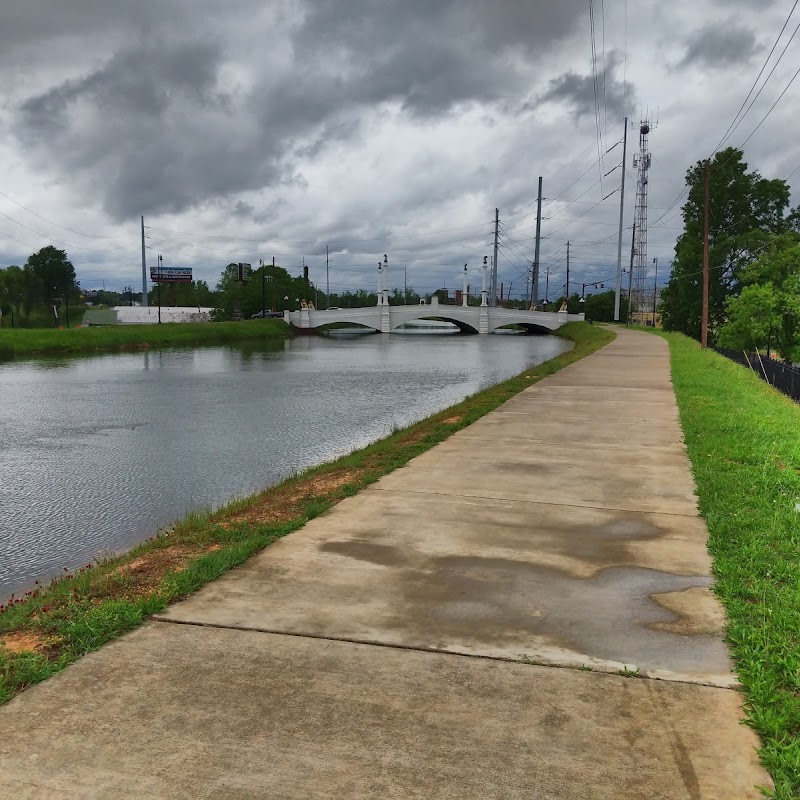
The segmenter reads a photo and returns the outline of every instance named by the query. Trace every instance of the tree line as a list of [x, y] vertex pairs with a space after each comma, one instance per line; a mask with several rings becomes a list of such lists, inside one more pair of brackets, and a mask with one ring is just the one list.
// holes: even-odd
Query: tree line
[[[248, 318], [264, 310], [279, 312], [297, 309], [303, 301], [321, 308], [337, 307], [344, 308], [377, 305], [377, 293], [364, 290], [325, 293], [309, 279], [307, 267], [303, 275], [293, 276], [283, 267], [264, 264], [253, 270], [246, 281], [239, 281], [238, 264], [228, 264], [221, 274], [214, 290], [202, 279], [183, 284], [152, 285], [148, 292], [148, 302], [151, 306], [166, 305], [211, 307], [215, 320], [228, 320], [238, 316]], [[23, 267], [12, 265], [0, 270], [0, 322], [25, 327], [61, 323], [63, 312], [58, 313], [63, 305], [74, 308], [72, 322], [77, 323], [86, 303], [103, 306], [141, 304], [142, 294], [129, 285], [120, 292], [101, 290], [84, 293], [76, 279], [75, 270], [65, 251], [49, 246], [31, 255]], [[565, 301], [570, 313], [586, 312], [588, 318], [598, 321], [611, 321], [613, 317], [613, 291], [586, 296], [584, 305], [577, 294], [559, 298], [548, 304], [545, 310], [557, 311]], [[422, 295], [410, 287], [406, 290], [394, 289], [389, 294], [390, 305], [416, 304], [437, 294], [441, 303], [456, 302], [444, 289]], [[523, 298], [503, 302], [509, 308], [525, 308], [528, 304]], [[481, 299], [478, 293], [467, 298], [470, 305], [480, 305]], [[54, 308], [59, 315], [54, 321]]]
[[[717, 153], [709, 164], [709, 341], [720, 346], [749, 351], [773, 348], [787, 361], [800, 362], [800, 212], [790, 209], [790, 189], [787, 180], [762, 178], [757, 170], [749, 171], [743, 152], [736, 148], [728, 148]], [[671, 276], [661, 295], [662, 322], [665, 329], [682, 332], [699, 340], [701, 328], [704, 221], [704, 181], [706, 161], [698, 161], [686, 173], [687, 199], [682, 209], [684, 229], [677, 241]]]
[[73, 265], [69, 260], [65, 251], [49, 246], [31, 255], [23, 266], [13, 265], [0, 269], [0, 310], [3, 315], [15, 316], [21, 324], [29, 323], [36, 317], [53, 319], [53, 308], [58, 309], [63, 305], [77, 305], [81, 300], [80, 290]]

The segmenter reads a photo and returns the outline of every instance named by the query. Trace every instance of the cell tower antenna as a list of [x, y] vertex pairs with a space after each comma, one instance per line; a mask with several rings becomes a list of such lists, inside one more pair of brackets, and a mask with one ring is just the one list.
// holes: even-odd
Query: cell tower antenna
[[635, 257], [633, 271], [633, 282], [632, 299], [637, 315], [644, 313], [647, 281], [648, 260], [647, 255], [647, 210], [649, 171], [651, 164], [651, 154], [649, 150], [649, 134], [657, 127], [657, 122], [651, 122], [648, 112], [641, 117], [639, 132], [639, 152], [634, 154], [633, 165], [638, 169], [635, 219], [636, 224], [635, 229], [636, 233], [634, 243]]

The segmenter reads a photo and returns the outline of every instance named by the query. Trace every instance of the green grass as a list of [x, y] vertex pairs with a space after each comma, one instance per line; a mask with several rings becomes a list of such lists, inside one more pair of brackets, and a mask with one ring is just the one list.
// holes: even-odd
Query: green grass
[[0, 704], [31, 684], [43, 680], [86, 653], [133, 628], [174, 600], [180, 599], [303, 524], [467, 426], [532, 384], [604, 346], [615, 337], [612, 332], [583, 323], [572, 323], [561, 328], [557, 334], [576, 343], [572, 350], [481, 392], [429, 418], [333, 462], [319, 466], [246, 499], [237, 500], [213, 512], [191, 514], [169, 530], [145, 542], [124, 555], [87, 566], [0, 608], [0, 667]]
[[761, 756], [775, 783], [775, 797], [787, 800], [800, 797], [800, 514], [795, 506], [800, 500], [800, 407], [759, 379], [753, 372], [711, 351], [702, 351], [698, 343], [680, 334], [657, 333], [669, 341], [673, 379], [685, 438], [698, 490], [700, 509], [707, 522], [716, 579], [715, 589], [730, 617], [727, 632], [740, 680], [745, 690], [748, 723], [758, 732], [762, 745]]
[[86, 328], [56, 329], [0, 329], [0, 359], [41, 354], [63, 354], [159, 347], [184, 346], [249, 341], [276, 340], [290, 336], [290, 328], [280, 319], [266, 319], [235, 322], [203, 323], [167, 323], [159, 325], [99, 326]]

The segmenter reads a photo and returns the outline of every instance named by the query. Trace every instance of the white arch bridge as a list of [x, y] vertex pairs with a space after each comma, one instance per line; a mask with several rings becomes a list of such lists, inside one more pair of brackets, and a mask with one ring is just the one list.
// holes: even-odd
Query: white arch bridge
[[584, 314], [569, 314], [565, 311], [553, 312], [543, 312], [509, 309], [484, 305], [480, 306], [463, 306], [439, 304], [435, 295], [430, 304], [392, 306], [384, 303], [371, 307], [324, 310], [306, 309], [284, 312], [284, 320], [299, 330], [310, 330], [334, 323], [347, 323], [369, 327], [382, 333], [389, 333], [405, 323], [425, 319], [435, 319], [454, 323], [462, 332], [486, 334], [508, 325], [518, 325], [532, 332], [550, 332], [571, 321], [584, 321]]

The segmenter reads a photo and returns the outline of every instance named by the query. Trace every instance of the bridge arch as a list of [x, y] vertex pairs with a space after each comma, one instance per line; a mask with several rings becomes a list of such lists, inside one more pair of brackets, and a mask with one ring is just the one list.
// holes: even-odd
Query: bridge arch
[[448, 322], [456, 326], [462, 334], [478, 334], [479, 332], [477, 328], [465, 321], [454, 316], [449, 316], [440, 313], [436, 314], [427, 313], [400, 319], [393, 321], [392, 330], [396, 330], [402, 325], [408, 322], [412, 322], [420, 320], [431, 320]]
[[526, 335], [552, 334], [552, 329], [546, 326], [527, 322], [518, 321], [504, 323], [503, 325], [490, 327], [490, 331], [493, 332], [504, 330], [509, 328], [512, 326], [516, 326], [524, 329]]
[[363, 326], [386, 334], [404, 323], [424, 319], [437, 319], [447, 321], [457, 326], [461, 331], [471, 333], [488, 333], [508, 325], [518, 325], [533, 333], [543, 333], [553, 331], [567, 322], [583, 320], [583, 315], [569, 315], [565, 312], [532, 312], [493, 307], [483, 307], [446, 305], [433, 302], [429, 305], [379, 306], [319, 311], [314, 309], [302, 309], [294, 312], [284, 311], [284, 320], [298, 330], [308, 330], [325, 326], [330, 323], [345, 323]]

